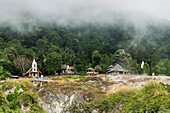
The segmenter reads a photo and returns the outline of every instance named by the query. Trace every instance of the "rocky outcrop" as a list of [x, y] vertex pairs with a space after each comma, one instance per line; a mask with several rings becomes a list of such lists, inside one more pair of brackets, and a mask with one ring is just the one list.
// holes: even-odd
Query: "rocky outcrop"
[[[15, 90], [17, 86], [12, 87], [11, 89], [7, 90], [4, 92], [3, 92], [6, 97], [9, 93], [14, 93], [14, 89]], [[19, 86], [20, 87], [18, 92], [20, 92], [25, 91]]]
[[[81, 108], [81, 103], [88, 102], [89, 102], [94, 99], [94, 95], [97, 93], [90, 93], [86, 91], [78, 92], [77, 90], [71, 91], [72, 92], [67, 94], [60, 92], [62, 93], [58, 93], [54, 91], [60, 88], [58, 88], [54, 87], [53, 89], [49, 87], [45, 87], [40, 89], [39, 89], [38, 93], [40, 94], [40, 106], [42, 106], [47, 113], [70, 113], [70, 109], [72, 106], [76, 106], [77, 108]], [[92, 82], [91, 79], [86, 82], [85, 81], [83, 85], [80, 85], [85, 87], [85, 85], [94, 86], [94, 88], [98, 86], [100, 86], [100, 88], [107, 92], [107, 91], [114, 90], [121, 87], [134, 86], [140, 86], [144, 84], [148, 81], [152, 79], [154, 79], [165, 84], [170, 84], [170, 77], [164, 76], [151, 76], [133, 75], [119, 75], [115, 76], [107, 76], [107, 79], [104, 75], [100, 81], [97, 81], [98, 80]], [[99, 109], [95, 109], [94, 111], [93, 109], [93, 113], [97, 113]], [[72, 87], [77, 87], [75, 86], [69, 86]], [[62, 86], [59, 87], [64, 87], [64, 85]], [[43, 92], [47, 92], [48, 93], [43, 93]], [[96, 85], [97, 83], [99, 84], [97, 85]], [[67, 89], [63, 90], [64, 91]], [[99, 83], [97, 82], [101, 82]], [[48, 89], [50, 90], [47, 90]]]
[[41, 103], [40, 107], [41, 105], [47, 113], [69, 113], [70, 109], [71, 106], [74, 105], [78, 106], [82, 103], [80, 102], [84, 102], [85, 101], [83, 97], [81, 95], [77, 94], [74, 93], [69, 95], [59, 94], [51, 94], [50, 93], [46, 94], [43, 98], [44, 99], [40, 99], [40, 105]]
[[106, 80], [111, 83], [113, 83], [113, 84], [108, 86], [105, 88], [108, 92], [108, 90], [113, 90], [120, 87], [129, 86], [141, 86], [143, 85], [148, 81], [152, 79], [157, 80], [160, 82], [164, 83], [165, 84], [170, 84], [170, 77], [166, 76], [155, 76], [139, 75], [120, 75], [114, 76], [108, 75], [101, 78], [105, 81], [106, 81]]

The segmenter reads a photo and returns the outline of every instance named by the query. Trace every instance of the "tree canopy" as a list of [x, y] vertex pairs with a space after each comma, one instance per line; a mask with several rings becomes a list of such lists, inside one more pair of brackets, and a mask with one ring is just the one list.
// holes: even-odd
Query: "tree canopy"
[[[4, 69], [12, 74], [17, 75], [21, 75], [23, 72], [20, 71], [19, 66], [17, 66], [15, 62], [17, 56], [22, 56], [27, 59], [31, 60], [35, 58], [38, 64], [38, 67], [42, 72], [45, 75], [53, 74], [59, 69], [60, 65], [65, 64], [72, 66], [74, 66], [78, 73], [85, 73], [86, 69], [91, 66], [94, 68], [98, 65], [101, 67], [100, 73], [105, 73], [108, 66], [112, 64], [120, 63], [123, 67], [131, 70], [136, 73], [141, 73], [145, 72], [149, 74], [154, 72], [158, 74], [164, 74], [169, 75], [170, 66], [169, 62], [170, 58], [170, 31], [169, 33], [170, 25], [157, 25], [151, 24], [146, 27], [145, 32], [136, 28], [132, 25], [128, 25], [124, 23], [118, 23], [113, 25], [105, 25], [101, 26], [88, 24], [83, 26], [75, 27], [67, 27], [56, 25], [40, 25], [32, 28], [32, 30], [25, 28], [21, 31], [15, 30], [8, 26], [4, 27], [0, 27], [0, 60], [4, 62], [0, 64]], [[145, 61], [147, 66], [147, 71], [141, 70], [140, 65], [142, 61]], [[157, 72], [154, 71], [159, 68]], [[26, 69], [22, 70], [25, 71]]]

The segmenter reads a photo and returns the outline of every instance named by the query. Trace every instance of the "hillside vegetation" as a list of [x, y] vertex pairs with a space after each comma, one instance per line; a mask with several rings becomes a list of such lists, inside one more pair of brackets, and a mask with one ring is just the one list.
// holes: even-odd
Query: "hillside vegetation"
[[140, 88], [131, 87], [127, 87], [121, 88], [113, 92], [108, 93], [105, 98], [96, 99], [91, 102], [88, 102], [84, 104], [79, 108], [72, 106], [71, 110], [72, 112], [73, 113], [77, 112], [78, 113], [82, 113], [82, 112], [86, 113], [97, 112], [101, 113], [105, 112], [108, 113], [119, 112], [117, 113], [124, 112], [122, 113], [133, 112], [133, 113], [140, 112], [145, 113], [163, 112], [167, 113], [170, 112], [170, 85], [165, 85], [155, 80], [149, 80], [145, 85]]
[[[116, 23], [118, 24], [100, 26], [96, 25], [87, 25], [76, 27], [64, 27], [56, 25], [42, 24], [38, 26], [33, 27], [33, 29], [29, 30], [29, 25], [25, 24], [25, 26], [23, 26], [23, 30], [19, 31], [18, 30], [7, 25], [2, 25], [5, 27], [0, 27], [0, 79], [4, 79], [10, 76], [10, 73], [14, 75], [21, 75], [27, 71], [31, 66], [32, 59], [35, 58], [38, 63], [38, 67], [44, 75], [51, 75], [56, 74], [62, 65], [65, 64], [72, 66], [74, 66], [78, 74], [85, 74], [86, 69], [90, 67], [94, 68], [97, 67], [101, 67], [100, 73], [105, 73], [108, 66], [118, 63], [125, 68], [132, 70], [132, 72], [141, 74], [144, 73], [150, 74], [150, 76], [153, 71], [157, 76], [159, 74], [170, 75], [170, 44], [170, 34], [169, 30], [170, 28], [169, 24], [165, 25], [159, 25], [153, 24], [147, 25], [145, 29], [137, 29], [132, 25], [121, 22]], [[144, 69], [139, 68], [142, 61], [145, 61]]]
[[0, 88], [0, 112], [11, 113], [24, 113], [22, 112], [31, 113], [45, 113], [45, 112], [42, 107], [39, 106], [39, 99], [38, 101], [39, 96], [38, 93], [30, 91], [30, 88], [34, 88], [35, 87], [30, 81], [26, 80], [22, 79], [24, 80], [7, 80], [2, 86], [2, 88]]
[[[56, 96], [61, 94], [67, 96], [75, 94], [83, 100], [78, 105], [75, 103], [70, 104], [71, 107], [68, 110], [73, 113], [86, 113], [97, 112], [101, 113], [106, 112], [106, 113], [119, 112], [166, 112], [166, 113], [170, 112], [170, 85], [166, 85], [159, 82], [155, 80], [150, 80], [144, 85], [140, 87], [136, 87], [128, 86], [118, 88], [112, 91], [104, 91], [99, 88], [103, 85], [107, 85], [107, 83], [103, 83], [101, 80], [96, 78], [97, 82], [93, 83], [88, 82], [91, 78], [87, 78], [74, 82], [66, 82], [57, 80], [43, 85], [42, 87], [36, 87], [29, 81], [24, 79], [22, 80], [8, 80], [4, 83], [2, 85], [0, 89], [0, 112], [20, 113], [24, 112], [31, 113], [45, 113], [44, 109], [39, 105], [43, 104], [44, 105], [47, 100], [43, 100], [51, 95]], [[66, 100], [60, 100], [64, 103]], [[55, 106], [59, 106], [58, 104]]]

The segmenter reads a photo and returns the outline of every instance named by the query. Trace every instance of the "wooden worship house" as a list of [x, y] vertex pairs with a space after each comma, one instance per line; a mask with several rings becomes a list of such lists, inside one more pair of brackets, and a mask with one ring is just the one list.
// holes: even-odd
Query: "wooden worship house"
[[36, 63], [35, 59], [33, 59], [32, 66], [24, 75], [25, 76], [34, 77], [32, 78], [37, 77], [39, 77], [40, 74], [43, 74], [41, 72], [37, 67], [37, 61]]

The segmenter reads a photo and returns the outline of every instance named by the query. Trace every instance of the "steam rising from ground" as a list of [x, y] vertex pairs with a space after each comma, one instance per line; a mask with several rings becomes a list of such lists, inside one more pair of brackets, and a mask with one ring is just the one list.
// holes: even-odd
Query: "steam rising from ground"
[[72, 25], [81, 25], [90, 23], [97, 24], [111, 24], [116, 22], [120, 20], [122, 20], [126, 22], [131, 22], [135, 24], [136, 25], [143, 25], [144, 23], [151, 22], [164, 19], [166, 20], [170, 19], [170, 6], [169, 8], [170, 1], [168, 0], [0, 0], [0, 23], [2, 23], [6, 22], [12, 25], [19, 26], [23, 23], [38, 24], [35, 22], [42, 22], [55, 23], [59, 25], [65, 25], [63, 26]]

